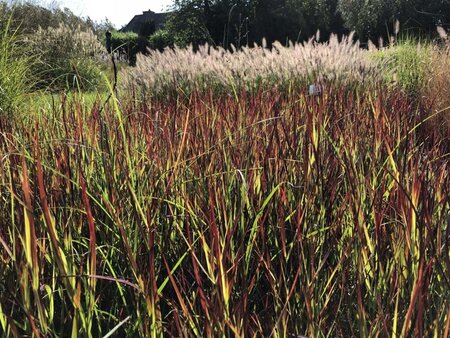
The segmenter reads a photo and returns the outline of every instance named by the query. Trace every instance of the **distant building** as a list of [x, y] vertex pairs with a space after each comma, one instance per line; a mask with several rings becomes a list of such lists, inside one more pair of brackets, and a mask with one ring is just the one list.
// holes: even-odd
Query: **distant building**
[[131, 21], [119, 31], [124, 32], [132, 32], [139, 33], [143, 24], [150, 22], [154, 22], [156, 30], [163, 28], [167, 18], [168, 13], [156, 13], [150, 10], [148, 10], [139, 15], [135, 15]]

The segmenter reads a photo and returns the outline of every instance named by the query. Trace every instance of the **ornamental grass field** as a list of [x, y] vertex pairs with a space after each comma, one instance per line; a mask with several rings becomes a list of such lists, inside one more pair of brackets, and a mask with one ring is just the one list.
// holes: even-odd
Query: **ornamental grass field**
[[[286, 85], [224, 86], [176, 86], [154, 95], [147, 95], [156, 82], [149, 86], [119, 77], [124, 86], [105, 103], [103, 97], [74, 92], [43, 98], [27, 105], [15, 118], [0, 117], [0, 335], [15, 337], [169, 337], [303, 337], [448, 337], [450, 333], [450, 246], [449, 107], [442, 106], [447, 98], [411, 94], [402, 83], [386, 82], [372, 65], [369, 81], [349, 81], [320, 77], [321, 93], [312, 97], [307, 91], [308, 76], [299, 81], [279, 80]], [[397, 60], [387, 54], [380, 58], [385, 68]], [[450, 80], [441, 75], [442, 84]]]

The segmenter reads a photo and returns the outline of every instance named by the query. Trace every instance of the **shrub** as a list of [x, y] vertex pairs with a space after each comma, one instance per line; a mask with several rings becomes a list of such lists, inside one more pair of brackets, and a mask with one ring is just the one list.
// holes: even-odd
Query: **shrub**
[[149, 45], [148, 39], [133, 32], [113, 32], [111, 39], [111, 45], [112, 49], [122, 55], [125, 55], [129, 63], [133, 66], [136, 62], [136, 55], [139, 53], [147, 53], [147, 49]]
[[162, 29], [157, 31], [149, 37], [149, 47], [152, 49], [157, 50], [162, 52], [166, 47], [173, 46], [173, 40], [168, 30]]
[[23, 42], [16, 32], [10, 29], [11, 20], [8, 19], [4, 27], [0, 27], [0, 115], [10, 114], [15, 110], [22, 100], [22, 96], [27, 92], [31, 83], [29, 75], [30, 73], [31, 59], [24, 54]]
[[427, 66], [430, 62], [431, 50], [431, 46], [426, 44], [424, 45], [416, 42], [410, 39], [407, 39], [392, 47], [377, 51], [373, 55], [377, 60], [385, 64], [383, 75], [386, 81], [393, 86], [399, 86], [408, 94], [412, 96], [418, 96], [425, 81]]
[[133, 32], [122, 32], [114, 31], [113, 33], [112, 31], [111, 42], [111, 46], [113, 50], [120, 53], [124, 53], [128, 55], [137, 43], [138, 38], [138, 34]]
[[82, 30], [80, 27], [74, 28], [64, 24], [60, 24], [57, 28], [50, 27], [46, 29], [39, 29], [34, 35], [30, 37], [33, 50], [40, 55], [40, 59], [33, 69], [35, 75], [40, 79], [39, 84], [40, 87], [49, 87], [58, 89], [79, 86], [84, 89], [92, 89], [99, 84], [99, 74], [100, 70], [96, 64], [98, 60], [99, 55], [105, 50], [92, 31], [88, 30]]

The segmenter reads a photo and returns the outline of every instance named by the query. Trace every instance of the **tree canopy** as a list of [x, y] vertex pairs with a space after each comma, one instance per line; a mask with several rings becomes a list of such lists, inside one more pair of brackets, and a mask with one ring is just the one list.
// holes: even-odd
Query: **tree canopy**
[[435, 31], [436, 25], [450, 27], [450, 0], [285, 0], [175, 0], [172, 12], [165, 27], [177, 45], [184, 45], [190, 43], [196, 45], [206, 42], [227, 47], [232, 44], [237, 47], [248, 44], [259, 43], [264, 37], [269, 44], [276, 40], [280, 42], [306, 40], [320, 30], [322, 39], [327, 39], [330, 33], [347, 33], [353, 30], [361, 41], [374, 40], [392, 34], [394, 24], [398, 19], [404, 30], [413, 34], [428, 35]]

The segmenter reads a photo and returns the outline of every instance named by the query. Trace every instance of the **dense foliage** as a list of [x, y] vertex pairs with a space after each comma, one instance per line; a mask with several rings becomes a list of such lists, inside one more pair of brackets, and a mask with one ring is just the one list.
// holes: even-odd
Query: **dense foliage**
[[71, 27], [61, 23], [57, 28], [49, 27], [45, 29], [40, 28], [29, 37], [28, 46], [32, 54], [39, 56], [32, 69], [34, 73], [39, 78], [38, 87], [57, 89], [80, 87], [85, 90], [90, 89], [95, 89], [98, 85], [101, 78], [100, 76], [99, 61], [95, 59], [104, 52], [104, 48], [90, 29], [85, 31], [78, 27]]
[[207, 42], [211, 44], [229, 47], [231, 43], [238, 47], [259, 43], [264, 36], [269, 44], [275, 41], [302, 41], [309, 38], [319, 29], [322, 33], [322, 38], [326, 41], [331, 33], [340, 33], [355, 31], [362, 42], [370, 38], [377, 41], [380, 36], [386, 38], [393, 33], [393, 25], [398, 19], [405, 32], [426, 35], [434, 33], [436, 25], [450, 27], [450, 2], [443, 0], [424, 1], [420, 0], [371, 1], [359, 0], [320, 0], [316, 1], [302, 0], [174, 0], [174, 11], [167, 22], [167, 28], [174, 37], [175, 43], [182, 45], [190, 43], [197, 45]]
[[113, 52], [125, 57], [131, 65], [135, 65], [137, 54], [147, 54], [150, 46], [150, 42], [148, 38], [133, 32], [123, 32], [113, 31], [111, 38], [111, 48]]
[[[104, 34], [110, 25], [107, 21], [97, 24], [88, 19], [81, 19], [67, 9], [62, 10], [57, 8], [49, 9], [34, 3], [19, 3], [13, 2], [12, 4], [2, 3], [0, 7], [0, 31], [2, 35], [2, 43], [7, 46], [13, 37], [15, 48], [9, 48], [15, 53], [14, 58], [16, 63], [21, 62], [26, 65], [27, 73], [23, 75], [26, 83], [33, 85], [29, 88], [36, 89], [63, 90], [69, 88], [76, 88], [84, 90], [93, 90], [97, 88], [102, 80], [99, 72], [104, 68], [105, 50], [97, 34]], [[12, 60], [11, 52], [4, 53], [4, 59], [8, 57]], [[15, 77], [14, 82], [19, 84], [19, 80]]]
[[77, 16], [68, 9], [66, 8], [62, 9], [56, 6], [50, 7], [44, 7], [37, 2], [29, 1], [21, 2], [23, 1], [5, 1], [0, 4], [0, 18], [2, 21], [11, 17], [11, 28], [17, 30], [23, 34], [32, 34], [38, 30], [39, 28], [44, 30], [50, 27], [56, 28], [61, 24], [71, 27], [79, 27], [83, 30], [93, 29], [95, 25], [91, 20], [85, 20]]
[[3, 27], [0, 28], [0, 115], [10, 117], [13, 109], [20, 104], [26, 94], [33, 84], [33, 80], [30, 79], [31, 73], [31, 68], [34, 63], [33, 59], [27, 55], [27, 51], [23, 46], [23, 42], [15, 29], [11, 27], [11, 20], [2, 21]]

